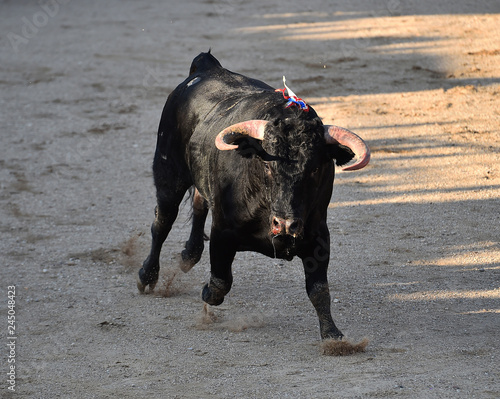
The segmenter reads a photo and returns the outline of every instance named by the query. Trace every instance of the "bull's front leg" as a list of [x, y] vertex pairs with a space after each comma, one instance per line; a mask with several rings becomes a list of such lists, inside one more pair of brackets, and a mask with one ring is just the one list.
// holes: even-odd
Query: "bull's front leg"
[[202, 197], [197, 189], [195, 189], [193, 201], [193, 216], [191, 233], [189, 239], [186, 243], [185, 248], [181, 253], [182, 259], [180, 266], [182, 271], [187, 272], [197, 263], [198, 263], [203, 253], [205, 236], [204, 231], [205, 222], [208, 214], [208, 205], [206, 200]]
[[332, 318], [331, 311], [331, 299], [328, 282], [327, 275], [330, 251], [329, 235], [315, 239], [315, 245], [311, 246], [308, 254], [302, 258], [305, 274], [307, 294], [317, 313], [319, 320], [321, 339], [333, 338], [338, 340], [342, 339], [343, 335], [341, 331], [337, 328]]
[[233, 279], [231, 267], [236, 253], [236, 245], [234, 241], [234, 235], [229, 232], [212, 229], [210, 239], [210, 253], [211, 273], [210, 282], [203, 287], [202, 296], [203, 301], [210, 305], [220, 305], [224, 300], [225, 295], [230, 291]]

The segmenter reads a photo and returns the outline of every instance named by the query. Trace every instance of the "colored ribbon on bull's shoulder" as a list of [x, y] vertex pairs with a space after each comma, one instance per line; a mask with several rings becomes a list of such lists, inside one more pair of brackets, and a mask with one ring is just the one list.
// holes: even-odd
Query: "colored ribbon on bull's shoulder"
[[[274, 90], [277, 92], [282, 92], [283, 96], [285, 100], [288, 100], [285, 107], [288, 108], [293, 105], [297, 106], [301, 109], [307, 112], [309, 110], [309, 106], [307, 105], [305, 101], [300, 98], [286, 85], [286, 80], [284, 75], [283, 78], [283, 83], [285, 88], [283, 89], [278, 89]], [[285, 90], [289, 94], [287, 95], [285, 94]]]

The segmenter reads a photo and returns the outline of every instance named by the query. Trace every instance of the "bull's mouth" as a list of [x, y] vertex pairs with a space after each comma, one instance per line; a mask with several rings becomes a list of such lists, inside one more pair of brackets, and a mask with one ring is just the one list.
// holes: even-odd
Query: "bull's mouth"
[[290, 235], [274, 235], [270, 235], [274, 253], [274, 258], [279, 258], [291, 261], [295, 257], [297, 252], [296, 243], [296, 238]]

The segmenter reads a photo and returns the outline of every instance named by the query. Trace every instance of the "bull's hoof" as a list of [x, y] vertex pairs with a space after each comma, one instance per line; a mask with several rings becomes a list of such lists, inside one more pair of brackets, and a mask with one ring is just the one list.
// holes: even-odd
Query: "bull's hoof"
[[136, 283], [137, 283], [137, 287], [140, 293], [143, 294], [145, 293], [145, 288], [147, 287], [143, 284], [142, 283], [138, 277]]
[[197, 258], [198, 259], [192, 257], [188, 250], [183, 250], [181, 254], [181, 259], [179, 263], [179, 268], [185, 273], [189, 272], [199, 260], [201, 256]]
[[149, 293], [152, 293], [156, 285], [156, 283], [153, 283], [144, 285], [140, 280], [141, 279], [137, 279], [137, 287], [140, 293], [143, 294], [144, 294], [148, 285], [149, 285]]
[[224, 299], [224, 295], [221, 291], [216, 289], [214, 290], [210, 288], [208, 284], [206, 284], [203, 289], [202, 292], [202, 298], [204, 302], [208, 304], [213, 306], [217, 306], [223, 303]]
[[179, 267], [182, 272], [187, 273], [193, 268], [196, 263], [189, 261], [185, 261], [183, 260], [179, 262]]
[[190, 244], [189, 240], [185, 245], [185, 249], [182, 251], [181, 256], [182, 259], [179, 265], [180, 269], [186, 274], [194, 265], [198, 263], [201, 258], [204, 248], [203, 240], [197, 245]]
[[152, 293], [156, 285], [159, 276], [151, 274], [147, 275], [142, 267], [139, 271], [137, 281], [137, 287], [140, 293], [145, 293], [146, 287], [149, 286], [149, 292]]

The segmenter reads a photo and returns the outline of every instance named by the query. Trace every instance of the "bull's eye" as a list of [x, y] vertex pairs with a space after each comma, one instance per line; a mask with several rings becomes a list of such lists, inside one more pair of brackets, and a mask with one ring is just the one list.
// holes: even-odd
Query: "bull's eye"
[[316, 176], [318, 174], [319, 170], [319, 168], [317, 167], [313, 169], [311, 173], [312, 176]]
[[271, 168], [269, 164], [270, 163], [264, 163], [264, 170], [265, 170], [267, 174], [271, 175]]

